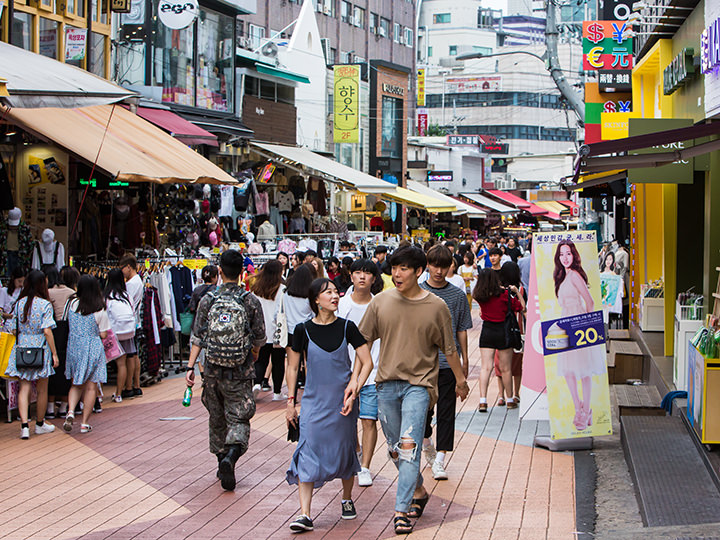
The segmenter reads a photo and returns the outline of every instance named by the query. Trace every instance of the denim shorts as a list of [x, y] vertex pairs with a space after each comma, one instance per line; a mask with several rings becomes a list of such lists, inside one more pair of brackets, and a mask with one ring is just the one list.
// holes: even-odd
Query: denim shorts
[[378, 420], [378, 408], [377, 393], [375, 384], [369, 384], [364, 386], [363, 386], [359, 393], [359, 418], [362, 419]]

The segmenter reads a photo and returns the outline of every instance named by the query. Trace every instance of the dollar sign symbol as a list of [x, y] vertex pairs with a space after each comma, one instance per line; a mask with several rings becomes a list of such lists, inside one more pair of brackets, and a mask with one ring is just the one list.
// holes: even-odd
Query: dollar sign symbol
[[592, 43], [596, 44], [604, 39], [604, 35], [603, 31], [604, 29], [603, 25], [602, 25], [597, 22], [594, 22], [588, 26], [588, 38]]

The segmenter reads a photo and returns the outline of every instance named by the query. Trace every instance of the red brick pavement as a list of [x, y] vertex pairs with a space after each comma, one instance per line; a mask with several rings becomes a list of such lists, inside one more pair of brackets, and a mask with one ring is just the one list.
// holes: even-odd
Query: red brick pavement
[[[223, 492], [215, 476], [216, 460], [207, 450], [207, 416], [197, 393], [190, 408], [181, 407], [183, 380], [178, 377], [146, 389], [143, 397], [117, 404], [106, 403], [102, 414], [93, 416], [93, 433], [65, 435], [58, 419], [56, 432], [22, 441], [18, 438], [19, 423], [0, 425], [0, 501], [0, 538], [15, 539], [212, 539], [290, 539], [288, 524], [299, 511], [296, 488], [285, 483], [285, 473], [295, 445], [285, 442], [284, 402], [272, 403], [267, 394], [261, 395], [252, 427], [250, 449], [237, 465], [238, 487], [234, 493]], [[525, 540], [574, 538], [575, 521], [573, 456], [511, 443], [506, 439], [456, 431], [456, 450], [447, 457], [448, 481], [436, 482], [427, 466], [423, 474], [432, 497], [423, 517], [417, 521], [412, 538]], [[340, 481], [332, 482], [317, 490], [313, 500], [314, 532], [305, 535], [333, 539], [393, 539], [392, 522], [397, 472], [387, 457], [381, 431], [371, 469], [375, 477], [373, 487], [355, 489], [354, 496], [359, 516], [353, 521], [340, 520]], [[458, 407], [459, 412], [472, 412], [477, 405], [478, 329], [470, 332], [471, 362], [471, 396]], [[163, 421], [159, 418], [192, 416], [190, 420]], [[492, 383], [490, 400], [494, 400], [496, 389]], [[502, 408], [492, 414], [506, 414]]]

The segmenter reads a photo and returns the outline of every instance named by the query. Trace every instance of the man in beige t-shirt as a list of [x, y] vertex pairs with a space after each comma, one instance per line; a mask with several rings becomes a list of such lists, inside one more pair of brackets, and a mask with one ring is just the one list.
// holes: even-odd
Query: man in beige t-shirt
[[376, 381], [379, 417], [388, 443], [389, 452], [399, 471], [394, 524], [396, 533], [403, 534], [413, 531], [408, 517], [421, 517], [429, 497], [420, 474], [420, 452], [428, 409], [436, 403], [439, 366], [438, 351], [443, 351], [456, 379], [456, 394], [464, 400], [469, 390], [456, 348], [452, 330], [451, 314], [443, 300], [419, 287], [417, 280], [424, 271], [427, 261], [422, 250], [410, 246], [399, 248], [390, 258], [393, 282], [397, 288], [384, 291], [373, 298], [358, 328], [370, 344], [380, 338], [381, 344]]

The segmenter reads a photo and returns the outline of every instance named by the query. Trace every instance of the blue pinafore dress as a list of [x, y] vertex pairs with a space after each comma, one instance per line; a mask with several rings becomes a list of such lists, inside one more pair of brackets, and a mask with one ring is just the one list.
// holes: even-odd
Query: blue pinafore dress
[[347, 327], [346, 321], [343, 340], [339, 348], [332, 352], [327, 352], [313, 342], [308, 333], [307, 372], [300, 417], [300, 438], [286, 475], [287, 483], [294, 484], [301, 482], [311, 482], [318, 488], [325, 483], [334, 479], [348, 479], [361, 470], [356, 452], [358, 408], [356, 403], [348, 416], [343, 416], [341, 412], [345, 388], [349, 382], [352, 374], [346, 335]]
[[72, 309], [68, 311], [69, 329], [65, 376], [75, 385], [82, 385], [88, 381], [96, 383], [105, 383], [107, 379], [106, 360], [103, 344], [99, 334], [99, 328], [94, 314], [84, 315], [77, 313]]

